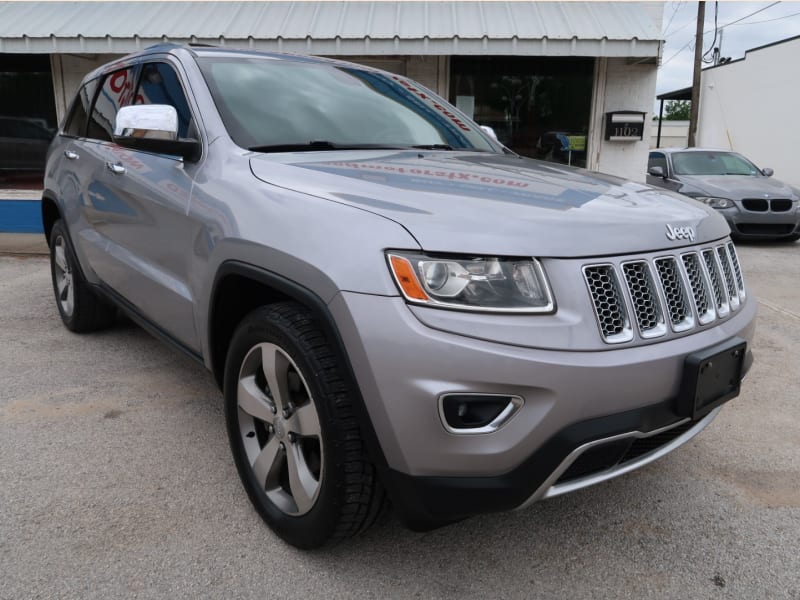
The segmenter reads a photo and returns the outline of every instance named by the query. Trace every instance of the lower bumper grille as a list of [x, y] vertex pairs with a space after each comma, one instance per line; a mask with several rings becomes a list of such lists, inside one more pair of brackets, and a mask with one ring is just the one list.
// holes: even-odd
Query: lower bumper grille
[[628, 463], [657, 450], [676, 439], [698, 423], [688, 421], [670, 429], [648, 437], [626, 439], [614, 441], [591, 448], [579, 456], [565, 472], [556, 480], [556, 485], [596, 474]]
[[735, 225], [737, 230], [744, 235], [788, 235], [792, 234], [795, 228], [795, 224], [766, 224], [744, 223], [736, 223]]

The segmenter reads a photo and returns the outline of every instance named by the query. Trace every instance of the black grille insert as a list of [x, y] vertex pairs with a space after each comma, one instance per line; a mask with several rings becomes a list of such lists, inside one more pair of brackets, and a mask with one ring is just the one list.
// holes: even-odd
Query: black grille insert
[[795, 225], [793, 224], [767, 224], [745, 223], [737, 223], [735, 226], [741, 234], [748, 235], [789, 235], [794, 231]]
[[771, 210], [774, 212], [785, 212], [789, 211], [792, 207], [792, 199], [773, 199], [770, 204], [771, 204]]
[[762, 199], [743, 199], [742, 204], [745, 210], [756, 212], [766, 212], [769, 207], [767, 199]]

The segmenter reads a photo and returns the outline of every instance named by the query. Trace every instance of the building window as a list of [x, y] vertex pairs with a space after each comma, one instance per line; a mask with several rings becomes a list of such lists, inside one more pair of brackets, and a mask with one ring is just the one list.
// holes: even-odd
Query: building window
[[513, 150], [525, 156], [585, 167], [593, 84], [594, 58], [488, 57], [455, 56], [451, 58], [450, 101], [480, 124], [492, 127], [501, 142]]
[[41, 189], [47, 150], [57, 128], [54, 94], [49, 55], [0, 54], [0, 189], [18, 188], [27, 189]]

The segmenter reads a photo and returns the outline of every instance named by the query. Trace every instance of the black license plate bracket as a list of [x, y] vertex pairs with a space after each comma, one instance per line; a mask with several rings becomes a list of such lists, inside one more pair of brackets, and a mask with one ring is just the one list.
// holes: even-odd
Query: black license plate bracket
[[740, 338], [735, 338], [731, 341], [691, 354], [685, 359], [683, 380], [677, 408], [680, 416], [698, 419], [739, 394], [746, 349], [746, 341]]

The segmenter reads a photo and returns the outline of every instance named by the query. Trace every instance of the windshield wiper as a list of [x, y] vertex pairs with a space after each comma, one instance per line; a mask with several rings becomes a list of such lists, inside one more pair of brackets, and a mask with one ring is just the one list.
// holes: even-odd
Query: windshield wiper
[[447, 144], [424, 144], [420, 145], [414, 145], [410, 147], [416, 149], [432, 150], [455, 151], [482, 152], [489, 152], [491, 151], [479, 148], [469, 147], [454, 147]]
[[415, 149], [440, 150], [452, 150], [456, 149], [447, 144], [423, 144], [419, 145], [410, 146]]
[[324, 140], [314, 140], [307, 143], [293, 143], [262, 145], [251, 146], [247, 149], [251, 151], [267, 153], [317, 151], [348, 150], [377, 149], [403, 149], [406, 147], [400, 146], [394, 146], [386, 144], [340, 144]]

